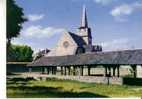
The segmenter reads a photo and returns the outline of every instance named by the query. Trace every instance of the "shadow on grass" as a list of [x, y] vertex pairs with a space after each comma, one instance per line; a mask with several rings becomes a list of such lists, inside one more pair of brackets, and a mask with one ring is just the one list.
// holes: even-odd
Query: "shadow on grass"
[[32, 77], [28, 77], [26, 78], [13, 78], [8, 81], [18, 82], [16, 81], [22, 81], [26, 82], [32, 80], [36, 80]]
[[137, 86], [142, 86], [142, 78], [136, 78], [124, 77], [123, 80], [123, 84], [127, 85], [131, 85], [132, 87], [132, 85]]
[[26, 85], [28, 81], [35, 80], [33, 77], [29, 77], [25, 78], [11, 78], [7, 80], [7, 85], [12, 84], [17, 84]]
[[22, 74], [18, 73], [8, 72], [5, 74], [8, 76], [17, 76]]
[[10, 94], [11, 93], [7, 93], [7, 96], [10, 98], [16, 97], [20, 98], [25, 97], [30, 98], [37, 97], [35, 98], [46, 97], [73, 97], [71, 98], [76, 97], [108, 97], [106, 96], [105, 96], [89, 92], [73, 92], [73, 90], [68, 91], [64, 91], [62, 87], [56, 87], [58, 88], [51, 87], [47, 87], [43, 86], [45, 87], [40, 86], [42, 87], [36, 86], [31, 86], [33, 87], [29, 86], [21, 86], [15, 87], [11, 86], [13, 87], [7, 87], [7, 89], [14, 90], [14, 93]]

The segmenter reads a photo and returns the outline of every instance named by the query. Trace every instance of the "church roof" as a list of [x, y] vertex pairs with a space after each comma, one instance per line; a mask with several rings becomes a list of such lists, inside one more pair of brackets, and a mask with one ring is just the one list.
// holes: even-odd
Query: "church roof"
[[81, 47], [86, 44], [82, 37], [79, 36], [73, 33], [69, 32], [69, 33], [75, 42], [79, 47]]
[[91, 65], [96, 64], [101, 65], [106, 64], [110, 64], [114, 65], [112, 64], [128, 65], [133, 64], [131, 65], [135, 64], [140, 65], [142, 64], [142, 49], [138, 49], [140, 50], [130, 50], [118, 51], [104, 52], [90, 53], [75, 55], [62, 56], [48, 57], [41, 57], [41, 58], [37, 60], [32, 62], [33, 63], [28, 64], [28, 66], [62, 66], [79, 65]]

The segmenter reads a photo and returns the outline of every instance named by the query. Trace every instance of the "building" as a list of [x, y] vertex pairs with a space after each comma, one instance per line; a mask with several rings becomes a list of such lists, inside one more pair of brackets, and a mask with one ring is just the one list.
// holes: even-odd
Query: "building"
[[103, 76], [107, 76], [112, 77], [110, 76], [119, 77], [121, 72], [120, 69], [120, 67], [124, 66], [128, 66], [128, 65], [132, 68], [133, 72], [133, 76], [136, 78], [137, 77], [142, 77], [142, 49], [128, 50], [119, 51], [105, 52], [102, 51], [102, 47], [98, 45], [92, 45], [92, 40], [91, 29], [88, 25], [86, 8], [84, 6], [83, 9], [81, 20], [81, 26], [77, 29], [79, 30], [77, 33], [65, 32], [58, 43], [58, 46], [53, 50], [46, 54], [42, 57], [38, 59], [27, 65], [31, 73], [34, 68], [39, 68], [41, 69], [41, 73], [48, 74], [56, 74], [58, 70], [61, 74], [62, 75], [77, 75], [84, 76], [84, 69], [87, 69], [88, 72], [87, 72], [90, 77], [91, 73], [91, 69], [100, 66], [104, 69], [104, 73]]
[[62, 36], [58, 43], [56, 48], [55, 49], [50, 51], [46, 56], [58, 56], [73, 55], [79, 54], [83, 53], [96, 52], [102, 51], [102, 47], [98, 45], [92, 45], [92, 38], [91, 29], [88, 25], [87, 15], [86, 8], [84, 5], [82, 13], [80, 28], [79, 26], [78, 31], [77, 33], [74, 33], [66, 31]]

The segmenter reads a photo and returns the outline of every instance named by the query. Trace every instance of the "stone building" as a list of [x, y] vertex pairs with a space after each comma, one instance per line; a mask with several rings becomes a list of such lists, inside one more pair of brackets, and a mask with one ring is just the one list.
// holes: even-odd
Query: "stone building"
[[56, 48], [55, 49], [50, 51], [46, 56], [58, 56], [73, 55], [84, 53], [95, 52], [102, 51], [102, 47], [98, 45], [92, 45], [92, 38], [91, 29], [88, 25], [87, 14], [85, 6], [83, 8], [81, 20], [81, 24], [79, 28], [78, 27], [78, 32], [76, 33], [69, 32], [67, 31], [63, 34], [58, 43]]
[[58, 71], [62, 75], [75, 75], [86, 76], [85, 71], [83, 71], [87, 69], [88, 76], [92, 75], [91, 72], [92, 68], [96, 69], [98, 67], [104, 68], [104, 72], [103, 76], [106, 77], [120, 77], [121, 71], [120, 72], [120, 67], [129, 66], [132, 68], [133, 75], [136, 79], [136, 77], [142, 78], [142, 49], [128, 50], [117, 51], [105, 52], [102, 51], [102, 47], [98, 45], [92, 45], [92, 40], [91, 29], [88, 25], [86, 8], [84, 6], [83, 9], [81, 20], [81, 24], [79, 28], [77, 33], [67, 32], [65, 32], [59, 41], [56, 48], [43, 56], [40, 58], [27, 65], [31, 73], [35, 68], [40, 68], [42, 73], [45, 74], [51, 74], [55, 75]]

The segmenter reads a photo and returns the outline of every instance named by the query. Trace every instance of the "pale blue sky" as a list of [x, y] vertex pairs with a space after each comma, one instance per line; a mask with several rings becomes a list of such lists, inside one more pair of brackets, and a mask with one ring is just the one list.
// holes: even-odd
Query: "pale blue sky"
[[74, 32], [76, 31], [80, 24], [80, 22], [82, 7], [84, 4], [86, 5], [89, 25], [90, 26], [92, 30], [93, 44], [100, 44], [102, 45], [104, 50], [107, 51], [114, 50], [138, 48], [142, 48], [142, 14], [142, 0], [16, 0], [16, 3], [24, 9], [25, 16], [30, 20], [23, 24], [23, 28], [21, 31], [21, 35], [17, 38], [13, 40], [14, 43], [19, 44], [25, 44], [30, 46], [35, 50], [37, 50], [47, 48], [53, 48], [56, 46], [57, 42], [62, 35], [62, 33], [66, 30]]

